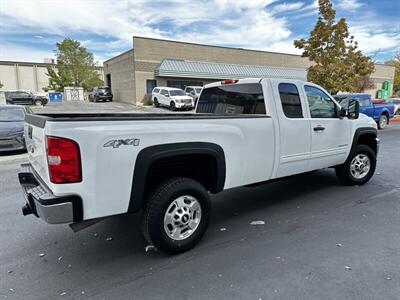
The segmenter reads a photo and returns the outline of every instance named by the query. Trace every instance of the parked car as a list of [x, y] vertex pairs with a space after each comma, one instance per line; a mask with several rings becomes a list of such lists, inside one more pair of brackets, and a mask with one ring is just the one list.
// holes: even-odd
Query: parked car
[[110, 87], [104, 86], [102, 87], [95, 87], [92, 92], [90, 92], [88, 97], [89, 99], [89, 101], [96, 102], [102, 101], [111, 102], [113, 99], [113, 95], [111, 91]]
[[21, 150], [26, 149], [24, 134], [24, 130], [25, 118], [26, 113], [31, 111], [26, 107], [18, 105], [0, 105], [0, 152], [5, 151]]
[[400, 98], [390, 98], [389, 100], [388, 98], [388, 103], [390, 103], [394, 105], [394, 114], [396, 115], [400, 115]]
[[43, 105], [41, 106], [47, 105], [48, 101], [47, 97], [40, 95], [36, 95], [31, 92], [27, 91], [6, 91], [5, 93], [6, 99], [6, 103], [10, 104], [29, 105]]
[[203, 87], [201, 86], [186, 86], [184, 91], [188, 96], [192, 97], [194, 101], [194, 104], [195, 106], [199, 97]]
[[194, 102], [192, 97], [186, 95], [182, 89], [167, 87], [155, 87], [152, 92], [152, 101], [155, 107], [164, 106], [170, 108], [170, 110], [174, 111], [177, 109], [194, 109]]
[[333, 97], [338, 101], [343, 104], [347, 101], [351, 100], [355, 100], [359, 102], [360, 106], [360, 112], [374, 119], [377, 123], [379, 129], [384, 129], [389, 123], [390, 118], [394, 117], [394, 105], [389, 103], [379, 104], [375, 104], [373, 103], [371, 95], [367, 94], [340, 94]]
[[359, 113], [359, 103], [351, 99], [348, 111], [343, 108], [322, 88], [312, 83], [286, 79], [253, 78], [225, 81], [206, 85], [202, 92], [194, 114], [67, 114], [48, 114], [44, 113], [27, 115], [27, 147], [35, 151], [28, 155], [29, 163], [22, 165], [19, 177], [27, 202], [23, 209], [23, 215], [34, 214], [49, 223], [72, 223], [73, 228], [80, 229], [107, 216], [136, 212], [142, 212], [142, 231], [149, 243], [164, 251], [175, 253], [182, 252], [196, 245], [205, 233], [209, 222], [211, 202], [210, 194], [237, 187], [259, 184], [271, 180], [329, 167], [335, 168], [338, 177], [345, 185], [361, 185], [367, 183], [374, 174], [379, 144], [376, 124], [371, 118]]

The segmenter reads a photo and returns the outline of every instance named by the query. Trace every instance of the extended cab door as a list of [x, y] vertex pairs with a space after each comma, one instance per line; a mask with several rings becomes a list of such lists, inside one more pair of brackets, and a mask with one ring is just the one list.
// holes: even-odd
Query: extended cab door
[[271, 80], [272, 88], [276, 101], [277, 119], [279, 123], [279, 132], [277, 142], [279, 145], [279, 163], [276, 177], [281, 177], [305, 172], [309, 170], [309, 162], [311, 147], [310, 121], [306, 113], [305, 101], [302, 97], [302, 88], [297, 81], [285, 80], [286, 81]]
[[338, 114], [339, 106], [327, 92], [318, 87], [311, 84], [305, 84], [303, 87], [307, 99], [308, 111], [310, 126], [309, 130], [312, 138], [310, 168], [311, 170], [334, 166], [342, 163], [346, 160], [347, 154], [352, 142], [350, 120], [347, 118], [339, 118]]

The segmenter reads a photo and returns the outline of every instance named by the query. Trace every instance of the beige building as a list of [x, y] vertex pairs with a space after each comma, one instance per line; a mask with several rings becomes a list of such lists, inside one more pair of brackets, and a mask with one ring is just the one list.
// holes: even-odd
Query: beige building
[[[204, 45], [139, 37], [133, 37], [133, 49], [119, 55], [104, 62], [105, 84], [111, 86], [116, 101], [135, 103], [139, 102], [156, 86], [169, 86], [182, 88], [187, 85], [202, 85], [218, 80], [230, 78], [259, 77], [279, 77], [305, 79], [307, 67], [311, 64], [309, 60], [298, 55], [224, 47]], [[375, 97], [376, 90], [380, 89], [383, 81], [388, 80], [393, 82], [394, 74], [394, 67], [378, 64], [375, 71], [371, 76], [376, 85], [375, 89], [367, 91]]]
[[[49, 66], [55, 68], [54, 60], [48, 59], [44, 59], [44, 63], [30, 62], [4, 61], [0, 61], [0, 81], [3, 86], [0, 90], [2, 91], [19, 90], [26, 90], [38, 93], [44, 93], [43, 88], [48, 87], [49, 83], [49, 78], [47, 75], [47, 67]], [[103, 68], [98, 66], [99, 75], [102, 80], [104, 80], [103, 75]]]

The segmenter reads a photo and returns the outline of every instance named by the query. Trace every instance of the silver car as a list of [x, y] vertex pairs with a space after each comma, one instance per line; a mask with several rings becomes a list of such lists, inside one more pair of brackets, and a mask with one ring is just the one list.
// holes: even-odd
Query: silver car
[[26, 149], [24, 133], [25, 115], [30, 112], [29, 108], [23, 106], [17, 105], [0, 105], [0, 152], [5, 151], [22, 150]]

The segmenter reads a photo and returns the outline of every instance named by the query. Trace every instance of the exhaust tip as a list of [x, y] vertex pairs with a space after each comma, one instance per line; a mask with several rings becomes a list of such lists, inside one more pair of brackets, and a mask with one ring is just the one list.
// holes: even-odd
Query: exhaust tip
[[24, 216], [28, 215], [33, 214], [33, 212], [29, 205], [27, 204], [25, 204], [22, 208], [22, 213]]

